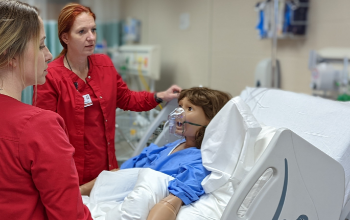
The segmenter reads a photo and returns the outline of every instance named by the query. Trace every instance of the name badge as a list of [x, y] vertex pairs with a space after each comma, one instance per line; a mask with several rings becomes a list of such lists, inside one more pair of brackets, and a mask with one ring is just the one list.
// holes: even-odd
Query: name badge
[[83, 95], [84, 101], [84, 107], [87, 107], [93, 105], [92, 101], [89, 94], [85, 94], [87, 95]]

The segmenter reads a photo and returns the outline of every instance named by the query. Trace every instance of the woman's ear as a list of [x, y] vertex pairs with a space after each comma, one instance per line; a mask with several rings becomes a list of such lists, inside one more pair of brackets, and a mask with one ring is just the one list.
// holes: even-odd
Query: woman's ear
[[9, 61], [9, 66], [13, 67], [11, 68], [16, 68], [18, 64], [18, 58], [14, 57]]
[[62, 41], [66, 44], [68, 44], [69, 40], [68, 42], [68, 33], [62, 33], [61, 36]]

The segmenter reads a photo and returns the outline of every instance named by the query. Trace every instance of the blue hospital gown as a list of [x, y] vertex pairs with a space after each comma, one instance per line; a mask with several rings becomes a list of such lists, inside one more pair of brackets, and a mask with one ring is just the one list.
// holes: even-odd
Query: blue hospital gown
[[162, 147], [158, 147], [157, 145], [153, 144], [143, 150], [140, 155], [131, 158], [121, 165], [121, 169], [132, 168], [149, 168], [172, 176], [174, 179], [169, 182], [168, 188], [169, 192], [178, 197], [187, 205], [199, 199], [199, 197], [205, 193], [202, 187], [201, 182], [210, 172], [204, 168], [202, 162], [201, 151], [195, 147], [187, 148], [169, 155], [170, 152], [177, 146], [186, 140], [182, 139], [165, 145]]

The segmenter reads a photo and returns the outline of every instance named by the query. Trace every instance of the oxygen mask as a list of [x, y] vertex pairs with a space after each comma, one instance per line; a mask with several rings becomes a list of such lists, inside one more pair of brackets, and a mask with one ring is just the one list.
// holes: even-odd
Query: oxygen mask
[[[175, 135], [176, 137], [183, 138], [184, 136], [185, 128], [185, 124], [187, 123], [196, 126], [202, 126], [202, 125], [197, 124], [186, 121], [186, 114], [184, 109], [180, 107], [179, 107], [174, 110], [168, 115], [168, 120], [165, 124], [164, 127], [168, 126], [169, 128], [169, 133]], [[207, 127], [205, 126], [203, 126], [203, 127]]]

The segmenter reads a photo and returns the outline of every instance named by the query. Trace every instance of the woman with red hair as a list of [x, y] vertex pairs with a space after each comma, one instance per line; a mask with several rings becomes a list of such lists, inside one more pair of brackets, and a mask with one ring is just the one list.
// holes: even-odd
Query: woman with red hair
[[144, 92], [135, 92], [130, 90], [117, 72], [108, 56], [101, 54], [93, 54], [96, 42], [96, 32], [95, 15], [90, 8], [74, 3], [67, 5], [62, 9], [58, 19], [58, 36], [64, 49], [54, 61], [50, 63], [48, 69], [47, 82], [43, 85], [38, 86], [33, 96], [33, 104], [39, 107], [57, 112], [63, 117], [67, 126], [70, 142], [75, 148], [74, 158], [79, 176], [79, 185], [84, 184], [96, 178], [102, 170], [112, 170], [118, 168], [114, 145], [116, 108], [135, 111], [147, 111], [153, 109], [162, 101], [168, 101], [177, 97], [182, 88], [175, 85], [171, 86], [168, 90], [156, 93]]

